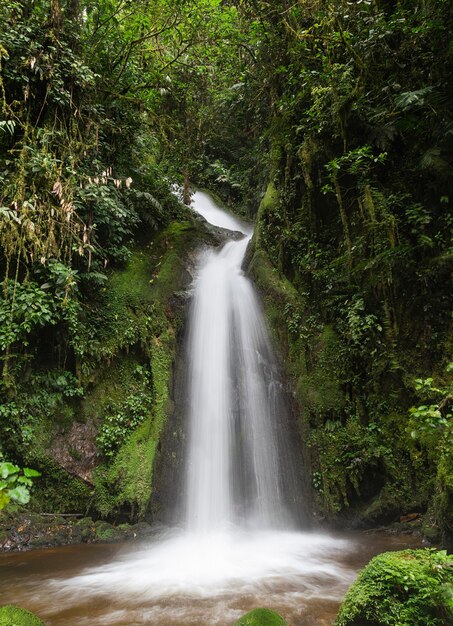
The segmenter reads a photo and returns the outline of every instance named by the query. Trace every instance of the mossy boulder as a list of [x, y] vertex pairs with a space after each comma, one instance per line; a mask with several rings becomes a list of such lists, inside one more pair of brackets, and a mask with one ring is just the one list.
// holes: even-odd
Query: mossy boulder
[[118, 538], [119, 532], [110, 524], [104, 521], [100, 521], [95, 526], [95, 534], [97, 539], [103, 542], [114, 542]]
[[45, 624], [35, 615], [29, 611], [13, 605], [7, 605], [0, 607], [0, 626], [45, 626]]
[[334, 626], [453, 626], [453, 556], [441, 551], [423, 549], [384, 553], [372, 559], [349, 590], [341, 607]]
[[287, 622], [278, 614], [270, 609], [263, 608], [259, 608], [251, 611], [239, 619], [234, 626], [287, 626]]
[[88, 542], [92, 540], [94, 535], [94, 524], [92, 519], [88, 517], [78, 520], [74, 526], [73, 531], [73, 537], [77, 538], [81, 542]]

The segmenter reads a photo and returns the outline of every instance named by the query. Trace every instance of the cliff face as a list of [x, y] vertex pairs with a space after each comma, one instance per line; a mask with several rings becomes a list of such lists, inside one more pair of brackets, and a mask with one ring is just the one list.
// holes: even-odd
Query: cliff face
[[[269, 323], [297, 401], [302, 444], [309, 462], [317, 516], [331, 523], [358, 526], [397, 522], [405, 513], [424, 512], [423, 530], [427, 536], [448, 542], [451, 530], [451, 492], [444, 467], [450, 457], [447, 445], [441, 441], [448, 431], [448, 420], [441, 422], [438, 442], [417, 441], [416, 423], [408, 408], [423, 399], [414, 390], [414, 378], [433, 377], [445, 382], [444, 364], [449, 334], [449, 324], [441, 306], [432, 318], [427, 335], [425, 312], [413, 308], [413, 302], [420, 296], [415, 285], [406, 284], [404, 297], [392, 299], [392, 305], [368, 278], [368, 267], [360, 263], [344, 273], [321, 247], [315, 265], [302, 267], [288, 249], [292, 244], [306, 250], [326, 230], [332, 233], [342, 229], [336, 213], [325, 210], [321, 230], [313, 225], [303, 207], [310, 201], [313, 211], [313, 193], [306, 187], [296, 204], [288, 204], [276, 178], [269, 185], [259, 208], [255, 235], [248, 253], [248, 269], [261, 292]], [[286, 224], [291, 221], [290, 214], [303, 224], [295, 235], [289, 230], [286, 237], [279, 238], [281, 217], [286, 213]], [[442, 267], [432, 268], [431, 288], [442, 301]], [[423, 388], [428, 397], [434, 397], [430, 378]], [[437, 398], [449, 398], [447, 389], [440, 389]], [[432, 454], [437, 444], [442, 451], [438, 459]], [[398, 321], [393, 317], [398, 310]]]

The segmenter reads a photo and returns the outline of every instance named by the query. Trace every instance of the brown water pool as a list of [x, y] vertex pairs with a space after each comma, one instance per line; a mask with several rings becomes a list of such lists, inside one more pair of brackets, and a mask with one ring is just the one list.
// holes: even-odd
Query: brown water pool
[[[418, 547], [421, 543], [413, 537], [359, 532], [346, 534], [314, 535], [305, 534], [299, 543], [297, 537], [285, 536], [282, 540], [273, 536], [262, 536], [250, 552], [247, 544], [225, 542], [218, 549], [218, 541], [199, 547], [187, 546], [187, 541], [179, 539], [159, 540], [155, 545], [81, 545], [0, 555], [0, 576], [2, 603], [13, 603], [37, 613], [48, 626], [136, 626], [147, 625], [172, 626], [231, 625], [247, 611], [259, 606], [271, 608], [282, 614], [292, 626], [331, 626], [343, 596], [359, 570], [375, 555], [384, 551]], [[293, 545], [298, 559], [287, 557]], [[219, 570], [227, 569], [225, 576]]]

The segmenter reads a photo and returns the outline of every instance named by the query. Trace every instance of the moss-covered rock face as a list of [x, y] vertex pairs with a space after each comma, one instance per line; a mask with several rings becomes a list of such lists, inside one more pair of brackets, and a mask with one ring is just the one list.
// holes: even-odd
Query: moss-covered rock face
[[251, 611], [237, 621], [234, 626], [287, 626], [287, 622], [278, 614], [271, 610], [263, 608], [259, 608]]
[[[195, 222], [172, 223], [152, 245], [145, 263], [147, 269], [125, 268], [123, 278], [117, 274], [115, 290], [127, 304], [127, 314], [136, 320], [134, 325], [141, 329], [138, 337], [132, 344], [128, 356], [120, 351], [113, 364], [114, 380], [110, 379], [112, 371], [99, 368], [100, 386], [94, 387], [92, 392], [103, 416], [97, 443], [104, 444], [106, 460], [97, 467], [94, 477], [96, 507], [104, 517], [122, 510], [130, 510], [132, 518], [139, 519], [145, 515], [153, 490], [153, 474], [156, 454], [165, 425], [172, 408], [171, 392], [173, 364], [176, 353], [178, 334], [184, 319], [185, 298], [174, 295], [186, 288], [191, 278], [186, 270], [188, 253], [209, 237], [203, 227]], [[128, 371], [122, 374], [116, 371], [129, 363]], [[133, 428], [129, 427], [131, 415], [136, 417]], [[111, 380], [111, 385], [105, 383], [106, 377]], [[131, 292], [135, 303], [130, 302]]]
[[334, 626], [453, 626], [453, 557], [445, 552], [425, 549], [413, 551], [409, 550], [398, 552], [384, 553], [374, 558], [360, 574], [357, 580], [350, 588], [342, 605]]
[[45, 624], [34, 614], [24, 609], [11, 605], [7, 605], [0, 607], [0, 626], [45, 626]]
[[[424, 511], [436, 492], [434, 517], [443, 519], [444, 537], [450, 532], [448, 510], [450, 495], [448, 479], [436, 481], [443, 486], [434, 488], [434, 475], [411, 450], [412, 443], [407, 427], [408, 389], [394, 383], [399, 374], [388, 373], [388, 366], [379, 364], [385, 360], [384, 339], [385, 329], [378, 324], [376, 315], [366, 310], [365, 300], [355, 295], [343, 308], [337, 306], [335, 296], [328, 308], [325, 304], [325, 293], [316, 295], [323, 281], [327, 281], [326, 292], [330, 293], [329, 274], [317, 271], [322, 257], [310, 268], [295, 272], [294, 262], [288, 264], [286, 247], [294, 240], [303, 241], [306, 234], [290, 229], [281, 237], [275, 225], [288, 209], [277, 179], [268, 186], [258, 211], [256, 231], [246, 257], [247, 268], [261, 294], [269, 327], [294, 394], [294, 403], [301, 434], [300, 445], [303, 450], [312, 489], [317, 517], [331, 523], [358, 527], [391, 523], [408, 513]], [[304, 204], [298, 214], [301, 220], [308, 209]]]

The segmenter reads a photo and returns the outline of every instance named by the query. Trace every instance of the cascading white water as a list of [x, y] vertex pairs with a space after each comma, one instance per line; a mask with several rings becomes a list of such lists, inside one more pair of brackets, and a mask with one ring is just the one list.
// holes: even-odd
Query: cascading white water
[[187, 470], [187, 523], [190, 530], [205, 532], [235, 524], [254, 528], [277, 527], [287, 523], [285, 504], [282, 500], [278, 440], [273, 421], [280, 417], [271, 413], [273, 388], [264, 370], [272, 371], [271, 352], [262, 314], [254, 289], [241, 269], [247, 246], [251, 238], [251, 229], [217, 208], [206, 194], [197, 191], [194, 200], [195, 209], [211, 223], [244, 233], [243, 239], [228, 242], [219, 250], [209, 250], [201, 257], [194, 293], [190, 322], [189, 349], [189, 390], [190, 405], [189, 460]]
[[232, 521], [233, 515], [232, 491], [230, 482], [231, 460], [232, 381], [230, 371], [232, 363], [230, 349], [231, 291], [234, 287], [234, 273], [237, 269], [238, 245], [242, 247], [242, 242], [229, 242], [220, 255], [210, 251], [205, 254], [195, 289], [193, 308], [191, 318], [190, 349], [190, 412], [189, 461], [187, 471], [187, 521], [189, 529], [204, 531], [211, 530]]

